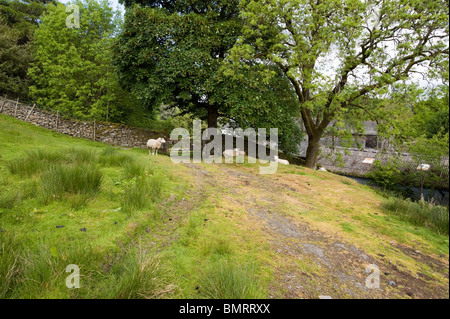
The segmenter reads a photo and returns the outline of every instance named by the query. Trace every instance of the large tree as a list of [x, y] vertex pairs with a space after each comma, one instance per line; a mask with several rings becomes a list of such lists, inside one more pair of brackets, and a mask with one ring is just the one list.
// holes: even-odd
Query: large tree
[[175, 106], [184, 112], [189, 112], [208, 121], [208, 127], [217, 127], [217, 117], [226, 114], [226, 97], [227, 83], [222, 82], [222, 76], [219, 70], [227, 51], [234, 45], [240, 30], [239, 8], [237, 0], [208, 1], [204, 0], [165, 1], [141, 0], [126, 0], [125, 24], [117, 46], [115, 62], [119, 69], [121, 83], [147, 104], [148, 108], [159, 107], [162, 103]]
[[128, 105], [133, 103], [133, 98], [125, 91], [120, 88], [111, 60], [112, 56], [111, 47], [121, 22], [118, 13], [113, 11], [106, 0], [85, 0], [72, 2], [80, 7], [80, 28], [70, 28], [66, 26], [66, 21], [69, 15], [66, 11], [66, 7], [60, 3], [49, 5], [35, 34], [34, 46], [35, 50], [35, 61], [28, 73], [33, 81], [30, 91], [31, 97], [41, 106], [60, 112], [64, 115], [80, 118], [93, 118], [107, 120], [122, 121], [123, 117], [121, 113], [126, 112]]
[[39, 17], [45, 10], [45, 4], [49, 2], [54, 2], [51, 0], [0, 0], [0, 95], [6, 94], [10, 97], [26, 100], [28, 88], [29, 80], [27, 76], [27, 71], [33, 58], [31, 43], [35, 29], [38, 27]]
[[408, 80], [416, 73], [424, 73], [443, 62], [448, 63], [448, 0], [425, 1], [416, 0], [256, 0], [242, 2], [244, 25], [243, 35], [231, 51], [227, 67], [229, 75], [235, 75], [233, 71], [246, 66], [252, 61], [264, 66], [277, 65], [289, 80], [298, 98], [301, 116], [308, 136], [306, 163], [307, 167], [315, 167], [320, 147], [320, 140], [331, 123], [346, 118], [364, 118], [363, 114], [371, 114], [376, 117], [383, 113], [371, 108], [372, 103], [366, 103], [368, 97], [376, 97], [388, 92], [390, 87], [397, 82]]

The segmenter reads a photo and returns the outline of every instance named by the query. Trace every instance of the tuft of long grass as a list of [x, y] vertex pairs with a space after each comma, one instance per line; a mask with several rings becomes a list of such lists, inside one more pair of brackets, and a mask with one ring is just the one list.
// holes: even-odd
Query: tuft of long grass
[[21, 244], [14, 235], [6, 235], [0, 232], [0, 300], [9, 297], [12, 293], [15, 287], [18, 282], [21, 275], [21, 266], [20, 268], [21, 261], [20, 256], [18, 253], [18, 248]]
[[62, 165], [52, 165], [43, 173], [40, 179], [41, 189], [41, 193], [45, 203], [55, 199], [60, 199], [65, 195], [82, 195], [87, 198], [94, 197], [99, 192], [102, 182], [103, 176], [99, 169], [93, 166], [82, 164], [77, 166], [71, 165], [64, 166]]
[[126, 185], [124, 190], [122, 203], [123, 211], [130, 213], [134, 211], [140, 210], [149, 207], [152, 201], [150, 193], [150, 189], [149, 184], [147, 178], [138, 178], [133, 180], [130, 184]]
[[162, 193], [163, 185], [164, 183], [162, 177], [158, 176], [143, 176], [133, 178], [124, 188], [123, 196], [122, 201], [122, 205], [123, 211], [130, 213], [150, 207], [152, 203], [158, 202]]
[[11, 160], [6, 163], [6, 167], [9, 171], [10, 173], [21, 176], [22, 177], [26, 177], [31, 176], [41, 171], [44, 167], [41, 161], [35, 160], [31, 158], [27, 157], [20, 159]]
[[[69, 274], [66, 271], [66, 267], [71, 264], [79, 265], [81, 278], [81, 288], [86, 288], [100, 282], [90, 280], [94, 275], [99, 273], [99, 266], [105, 257], [93, 250], [89, 244], [83, 245], [56, 247], [40, 243], [30, 246], [28, 242], [13, 233], [0, 233], [0, 299], [9, 298], [67, 298], [79, 294], [87, 294], [87, 297], [102, 298], [107, 294], [103, 291], [95, 291], [95, 289], [77, 289], [71, 290], [66, 287], [66, 279]], [[105, 275], [105, 273], [95, 279], [101, 280]]]
[[403, 220], [417, 226], [423, 226], [432, 229], [441, 234], [449, 235], [449, 208], [447, 207], [437, 205], [423, 201], [414, 202], [409, 199], [402, 199], [393, 197], [383, 202], [382, 207], [385, 212], [394, 214]]
[[152, 176], [149, 179], [148, 185], [150, 189], [150, 195], [155, 202], [159, 200], [161, 198], [163, 189], [164, 187], [164, 180], [163, 176], [156, 174]]
[[130, 179], [136, 177], [141, 177], [145, 175], [145, 167], [138, 163], [133, 161], [126, 161], [121, 165], [123, 170], [123, 175], [124, 179]]
[[208, 268], [202, 275], [199, 282], [200, 292], [205, 297], [213, 299], [253, 299], [262, 297], [262, 293], [258, 288], [252, 275], [251, 272], [232, 263], [228, 263], [224, 261], [219, 261]]
[[0, 187], [0, 208], [9, 209], [13, 208], [18, 201], [20, 200], [21, 196], [20, 192], [15, 192], [3, 190]]
[[126, 164], [126, 163], [130, 163], [134, 161], [133, 157], [127, 154], [123, 154], [119, 152], [116, 148], [110, 147], [106, 147], [100, 154], [98, 158], [98, 162], [102, 165], [107, 166], [122, 166]]
[[211, 252], [214, 254], [223, 255], [227, 255], [232, 253], [232, 250], [229, 242], [223, 239], [221, 239], [211, 245]]
[[41, 173], [48, 167], [55, 164], [70, 163], [80, 164], [87, 163], [92, 163], [96, 161], [97, 155], [95, 151], [81, 148], [70, 148], [66, 149], [62, 149], [58, 151], [49, 151], [41, 149], [28, 150], [23, 158], [10, 160], [5, 164], [10, 173], [18, 175], [22, 177], [27, 177]]
[[91, 164], [97, 161], [97, 153], [96, 151], [91, 149], [77, 148], [70, 148], [64, 151], [64, 156], [69, 163], [75, 163], [79, 164], [82, 163]]
[[123, 258], [118, 262], [113, 265], [110, 271], [110, 288], [109, 290], [111, 294], [108, 298], [123, 299], [151, 299], [166, 298], [172, 295], [176, 291], [176, 286], [171, 283], [171, 278], [168, 271], [163, 266], [160, 257], [154, 252], [144, 250], [140, 244], [139, 247], [127, 251]]

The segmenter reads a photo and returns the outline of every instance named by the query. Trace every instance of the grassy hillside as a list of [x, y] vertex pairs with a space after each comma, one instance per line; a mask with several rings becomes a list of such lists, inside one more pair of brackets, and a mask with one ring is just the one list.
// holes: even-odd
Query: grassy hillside
[[[276, 175], [258, 175], [258, 164], [173, 164], [168, 156], [150, 157], [145, 149], [123, 150], [87, 140], [72, 138], [0, 115], [0, 298], [317, 298], [320, 294], [337, 298], [448, 298], [448, 236], [426, 223], [413, 223], [401, 214], [394, 214], [383, 208], [386, 199], [369, 188], [337, 175], [294, 166], [280, 166]], [[365, 287], [366, 267], [371, 264], [377, 265], [381, 273], [379, 290]], [[71, 264], [80, 266], [80, 289], [66, 288], [66, 267]]]

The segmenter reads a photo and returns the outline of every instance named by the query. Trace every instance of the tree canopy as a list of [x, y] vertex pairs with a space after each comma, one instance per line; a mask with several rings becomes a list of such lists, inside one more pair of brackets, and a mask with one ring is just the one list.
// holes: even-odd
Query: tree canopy
[[448, 1], [386, 0], [317, 0], [263, 0], [241, 2], [244, 21], [243, 35], [230, 52], [226, 73], [235, 77], [238, 69], [247, 67], [250, 61], [260, 63], [261, 73], [270, 76], [271, 70], [266, 66], [277, 65], [290, 81], [299, 101], [301, 115], [308, 137], [306, 166], [315, 167], [319, 150], [319, 142], [330, 123], [347, 118], [355, 120], [369, 114], [375, 119], [381, 115], [378, 109], [372, 109], [373, 103], [365, 103], [367, 98], [381, 96], [387, 93], [393, 84], [410, 79], [414, 73], [425, 73], [448, 62]]
[[205, 1], [133, 1], [124, 1], [127, 6], [124, 27], [117, 45], [115, 62], [118, 67], [122, 84], [144, 101], [149, 108], [158, 107], [163, 103], [176, 106], [185, 112], [190, 112], [207, 120], [210, 127], [217, 127], [217, 117], [226, 114], [224, 86], [219, 69], [227, 51], [234, 45], [240, 30], [238, 1], [216, 1], [212, 3]]
[[80, 6], [80, 28], [67, 28], [66, 23], [67, 14], [65, 6], [59, 3], [48, 6], [47, 12], [42, 16], [40, 25], [35, 34], [35, 61], [28, 72], [34, 84], [30, 88], [30, 94], [38, 104], [56, 111], [60, 111], [64, 115], [80, 118], [89, 118], [121, 120], [121, 115], [133, 101], [133, 97], [119, 87], [111, 60], [111, 47], [118, 29], [121, 23], [118, 15], [110, 7], [106, 0], [99, 2], [92, 0], [85, 0], [72, 2]]
[[34, 32], [38, 26], [40, 15], [45, 11], [45, 4], [54, 1], [36, 0], [23, 1], [15, 0], [0, 0], [0, 94], [5, 94], [11, 97], [16, 98], [27, 99], [29, 80], [27, 76], [27, 71], [33, 59], [31, 44]]

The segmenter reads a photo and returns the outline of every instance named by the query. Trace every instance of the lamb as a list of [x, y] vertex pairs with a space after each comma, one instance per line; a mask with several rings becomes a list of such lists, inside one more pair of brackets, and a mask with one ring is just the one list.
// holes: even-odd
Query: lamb
[[278, 159], [280, 158], [276, 155], [277, 156], [274, 156], [276, 162], [281, 163], [279, 164], [289, 165], [289, 161], [288, 160]]
[[148, 140], [147, 145], [147, 147], [149, 151], [149, 155], [157, 155], [158, 150], [162, 148], [162, 144], [166, 143], [165, 139], [163, 138], [160, 138], [156, 139], [152, 139]]

